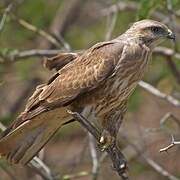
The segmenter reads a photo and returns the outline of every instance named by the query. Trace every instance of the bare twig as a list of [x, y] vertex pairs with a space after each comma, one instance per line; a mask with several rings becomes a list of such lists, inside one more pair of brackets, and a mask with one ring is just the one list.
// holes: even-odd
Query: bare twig
[[77, 178], [88, 176], [90, 173], [86, 172], [87, 171], [83, 171], [75, 174], [69, 174], [71, 175], [67, 174], [69, 175], [64, 175], [62, 178], [62, 180], [71, 180], [72, 179], [73, 180]]
[[98, 175], [99, 165], [98, 159], [97, 152], [95, 144], [95, 140], [93, 136], [89, 133], [88, 132], [89, 140], [89, 144], [90, 150], [92, 161], [93, 166], [92, 169], [92, 180], [97, 180]]
[[108, 16], [107, 21], [107, 31], [105, 36], [105, 40], [107, 41], [111, 39], [112, 33], [115, 27], [117, 19], [117, 12], [115, 12], [112, 16], [111, 18], [111, 15]]
[[[173, 8], [173, 4], [172, 0], [167, 0], [167, 6], [169, 17], [168, 15], [169, 20], [169, 24], [174, 33], [176, 34], [175, 21], [175, 16]], [[176, 67], [175, 63], [173, 62], [171, 57], [167, 57], [166, 60], [167, 60], [167, 64], [171, 70], [172, 73], [176, 79], [179, 85], [180, 83], [180, 73]], [[178, 51], [178, 46], [177, 41], [174, 41], [173, 45], [174, 53]]]
[[176, 145], [180, 145], [180, 141], [175, 141], [175, 140], [173, 136], [172, 134], [171, 137], [171, 143], [167, 146], [163, 148], [160, 149], [159, 152], [166, 152], [170, 149]]
[[143, 81], [140, 81], [139, 83], [140, 87], [141, 87], [152, 94], [160, 98], [165, 100], [171, 104], [178, 107], [180, 106], [180, 102], [178, 100], [171, 96], [165, 94], [161, 92], [157, 89], [151, 85]]
[[176, 66], [174, 62], [173, 62], [171, 57], [167, 57], [166, 59], [167, 65], [168, 65], [170, 69], [178, 84], [180, 84], [180, 73]]
[[148, 157], [148, 156], [141, 152], [141, 151], [138, 146], [134, 143], [133, 143], [129, 140], [125, 134], [122, 135], [123, 137], [134, 150], [140, 155], [141, 155], [141, 156], [150, 167], [151, 167], [162, 176], [170, 180], [178, 180], [180, 179], [171, 174], [157, 163], [152, 159]]
[[178, 180], [180, 179], [171, 174], [162, 167], [152, 159], [146, 156], [143, 156], [143, 157], [149, 166], [151, 166], [153, 169], [164, 177], [170, 180]]
[[166, 121], [170, 119], [171, 117], [171, 121], [172, 119], [175, 123], [176, 121], [176, 123], [178, 126], [180, 130], [180, 121], [177, 117], [172, 114], [172, 113], [169, 112], [167, 113], [161, 118], [160, 122], [160, 126], [162, 129]]
[[[43, 49], [29, 49], [31, 50], [26, 50], [22, 51], [16, 50], [12, 53], [6, 55], [0, 54], [1, 58], [0, 60], [0, 64], [8, 62], [14, 62], [26, 59], [32, 57], [39, 57], [52, 56], [57, 55], [57, 54], [62, 52], [62, 50], [57, 50], [47, 49], [41, 50]], [[172, 56], [180, 60], [180, 55], [179, 53], [175, 53], [174, 55], [174, 51], [172, 49], [164, 47], [157, 47], [156, 49], [155, 47], [154, 54], [156, 55], [160, 55], [165, 57], [169, 57]], [[77, 52], [79, 52], [78, 50]]]
[[[116, 12], [129, 11], [137, 11], [139, 7], [138, 3], [136, 2], [132, 2], [134, 1], [128, 2], [130, 1], [126, 2], [121, 1], [117, 3], [110, 6], [106, 8], [101, 10], [100, 12], [101, 13], [97, 15], [100, 16], [107, 16]], [[166, 24], [168, 21], [167, 16], [162, 13], [158, 11], [156, 11], [152, 13], [152, 17], [153, 17], [160, 21], [164, 21]], [[175, 27], [177, 31], [177, 33], [180, 33], [180, 25], [174, 22]]]
[[[149, 132], [147, 133], [151, 132], [155, 132], [164, 130], [164, 125], [167, 120], [171, 120], [175, 121], [179, 128], [180, 130], [180, 123], [179, 119], [178, 119], [171, 113], [166, 113], [160, 120], [160, 128], [156, 128], [146, 129], [145, 131], [146, 133]], [[159, 152], [163, 152], [166, 151], [166, 152], [170, 149], [176, 145], [180, 145], [180, 141], [175, 141], [173, 136], [171, 133], [171, 142], [167, 147], [163, 148], [160, 149]], [[170, 135], [170, 132], [169, 133]]]
[[174, 50], [169, 48], [158, 46], [160, 47], [156, 47], [153, 52], [154, 52], [155, 55], [159, 55], [167, 57], [171, 57], [172, 56], [177, 59], [180, 60], [180, 53], [176, 52], [174, 52]]
[[25, 59], [32, 57], [40, 57], [51, 56], [56, 55], [61, 52], [63, 51], [59, 50], [46, 50], [30, 49], [32, 50], [18, 51], [18, 50], [12, 53], [5, 56], [5, 58], [1, 53], [1, 57], [5, 59], [1, 59], [0, 62], [0, 64], [5, 63], [20, 61], [20, 60]]
[[8, 14], [12, 8], [12, 3], [8, 5], [4, 12], [0, 22], [0, 33], [2, 31], [6, 20]]
[[52, 174], [50, 169], [49, 168], [42, 160], [35, 156], [30, 162], [28, 166], [31, 168], [44, 179], [47, 180], [54, 180], [54, 178]]
[[24, 19], [18, 18], [17, 17], [13, 15], [14, 16], [12, 16], [15, 21], [16, 19], [16, 23], [17, 22], [22, 26], [25, 28], [38, 34], [49, 41], [49, 42], [57, 47], [61, 47], [60, 43], [58, 42], [56, 38], [55, 38], [50, 34], [41, 29], [40, 29], [26, 21]]
[[68, 29], [77, 19], [77, 17], [81, 11], [79, 10], [81, 9], [83, 5], [86, 1], [82, 0], [70, 0], [68, 1], [64, 1], [64, 2], [57, 11], [57, 12], [54, 19], [53, 18], [52, 24], [50, 28], [50, 32], [54, 34], [58, 37], [64, 36], [65, 33]]
[[[127, 167], [126, 165], [126, 161], [123, 155], [120, 151], [116, 144], [113, 144], [115, 145], [109, 147], [106, 149], [105, 149], [111, 159], [112, 160], [114, 169], [119, 175], [123, 180], [127, 180], [129, 179], [126, 172]], [[101, 137], [101, 132], [93, 125], [86, 119], [83, 116], [76, 112], [68, 111], [68, 113], [69, 113], [84, 127], [95, 137], [98, 143]]]
[[138, 6], [137, 3], [133, 2], [129, 2], [127, 3], [120, 1], [122, 2], [119, 2], [110, 6], [111, 7], [104, 8], [106, 9], [101, 10], [100, 14], [103, 16], [109, 16], [111, 14], [121, 11], [132, 11], [137, 10], [138, 7], [136, 6]]

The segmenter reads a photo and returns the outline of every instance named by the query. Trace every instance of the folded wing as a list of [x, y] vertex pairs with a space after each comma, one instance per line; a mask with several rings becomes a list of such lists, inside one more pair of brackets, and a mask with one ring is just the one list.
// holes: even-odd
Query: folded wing
[[[12, 124], [2, 135], [0, 142], [0, 154], [8, 160], [13, 163], [18, 163], [25, 164], [29, 162], [40, 150], [48, 141], [61, 126], [65, 123], [71, 119], [64, 106], [69, 103], [75, 100], [82, 94], [96, 88], [97, 87], [112, 74], [115, 67], [114, 59], [117, 54], [107, 52], [116, 42], [111, 41], [109, 42], [99, 43], [93, 47], [82, 54], [78, 56], [72, 61], [63, 66], [59, 70], [47, 83], [37, 87], [36, 91], [34, 93], [29, 99], [24, 112], [15, 120]], [[118, 51], [119, 54], [122, 51]]]

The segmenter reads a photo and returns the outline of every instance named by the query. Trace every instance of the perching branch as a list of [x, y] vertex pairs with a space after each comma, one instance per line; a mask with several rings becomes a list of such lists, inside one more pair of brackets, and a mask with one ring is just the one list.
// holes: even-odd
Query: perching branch
[[90, 152], [92, 160], [92, 165], [93, 163], [92, 170], [92, 180], [97, 180], [99, 168], [99, 162], [96, 148], [95, 144], [95, 140], [93, 136], [91, 135], [93, 134], [88, 133], [89, 139], [89, 144]]
[[[129, 179], [127, 174], [126, 172], [127, 168], [126, 161], [123, 154], [120, 151], [116, 144], [115, 144], [111, 146], [106, 148], [105, 150], [108, 154], [112, 161], [114, 170], [116, 171], [123, 180], [127, 180]], [[100, 140], [101, 136], [101, 132], [93, 125], [86, 119], [81, 115], [79, 113], [70, 111], [68, 109], [68, 113], [72, 115], [78, 122], [94, 136], [98, 143]]]

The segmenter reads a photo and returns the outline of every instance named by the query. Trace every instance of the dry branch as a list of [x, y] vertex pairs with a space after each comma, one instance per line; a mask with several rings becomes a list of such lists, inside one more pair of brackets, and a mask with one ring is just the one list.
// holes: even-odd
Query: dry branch
[[32, 24], [31, 24], [23, 19], [22, 18], [18, 18], [14, 15], [12, 16], [14, 20], [20, 24], [22, 26], [27, 29], [36, 33], [44, 38], [52, 44], [56, 46], [57, 47], [61, 47], [60, 43], [58, 42], [56, 38], [55, 38], [50, 34], [41, 29], [38, 28]]
[[90, 153], [91, 155], [93, 167], [92, 165], [92, 180], [97, 180], [99, 171], [99, 163], [96, 147], [95, 140], [93, 136], [89, 133], [88, 132], [89, 140]]
[[148, 165], [152, 167], [153, 169], [164, 177], [170, 180], [178, 180], [180, 179], [171, 174], [162, 167], [152, 159], [146, 156], [142, 157], [144, 158]]
[[8, 14], [12, 8], [12, 4], [9, 4], [6, 9], [5, 9], [0, 22], [0, 33], [2, 31], [6, 20]]
[[135, 150], [146, 163], [158, 173], [165, 178], [169, 179], [170, 180], [178, 180], [180, 179], [176, 177], [170, 173], [162, 167], [156, 162], [152, 159], [143, 153], [136, 144], [131, 142], [125, 134], [121, 134], [124, 139], [125, 139], [129, 146]]
[[[116, 12], [129, 11], [138, 11], [139, 7], [138, 3], [134, 2], [130, 1], [132, 2], [126, 2], [128, 3], [124, 2], [121, 1], [108, 7], [101, 10], [99, 15], [98, 13], [97, 17], [98, 16], [110, 16], [108, 15], [112, 14]], [[152, 17], [158, 19], [156, 20], [162, 21], [166, 23], [168, 23], [168, 20], [167, 15], [164, 14], [158, 11], [156, 11], [152, 13]], [[175, 22], [174, 21], [174, 26], [176, 30], [177, 33], [180, 33], [180, 25]]]
[[23, 59], [27, 60], [28, 58], [35, 57], [39, 57], [52, 56], [56, 55], [61, 52], [63, 51], [59, 50], [51, 50], [45, 49], [47, 50], [35, 49], [30, 49], [32, 50], [18, 51], [18, 50], [5, 56], [1, 54], [0, 55], [1, 56], [0, 63], [1, 64], [13, 62], [19, 61]]
[[114, 13], [111, 18], [111, 15], [107, 16], [107, 31], [105, 36], [105, 40], [107, 41], [111, 39], [113, 31], [115, 27], [117, 19], [117, 13]]
[[180, 145], [180, 141], [175, 141], [175, 140], [173, 136], [172, 134], [171, 137], [171, 143], [167, 146], [163, 148], [160, 149], [159, 152], [166, 152], [170, 149], [176, 145]]
[[[123, 180], [127, 180], [129, 179], [127, 173], [126, 174], [127, 166], [126, 161], [123, 154], [120, 151], [116, 144], [115, 144], [111, 146], [106, 148], [105, 150], [108, 154], [112, 161], [114, 170], [116, 171]], [[81, 115], [79, 113], [75, 112], [68, 111], [82, 126], [92, 134], [97, 141], [98, 143], [101, 137], [101, 132], [86, 119]]]
[[177, 107], [178, 107], [180, 106], [180, 102], [178, 100], [171, 96], [165, 94], [161, 92], [157, 89], [151, 85], [143, 81], [140, 81], [139, 84], [139, 86], [146, 90], [147, 91], [161, 99], [165, 100], [171, 104]]
[[153, 52], [154, 52], [155, 55], [160, 55], [166, 57], [173, 57], [179, 60], [180, 60], [180, 53], [176, 52], [174, 52], [174, 50], [169, 48], [158, 46], [160, 47], [156, 47]]
[[171, 57], [167, 57], [166, 60], [167, 64], [171, 71], [173, 76], [174, 76], [178, 84], [180, 84], [180, 72], [176, 66], [177, 65], [173, 62]]

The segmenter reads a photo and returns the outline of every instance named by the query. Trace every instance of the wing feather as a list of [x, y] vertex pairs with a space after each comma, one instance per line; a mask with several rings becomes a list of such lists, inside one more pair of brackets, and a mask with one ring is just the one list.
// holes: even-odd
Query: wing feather
[[[96, 45], [88, 51], [84, 53], [84, 54], [73, 61], [71, 62], [63, 68], [58, 71], [59, 76], [50, 84], [45, 88], [43, 90], [39, 96], [39, 100], [44, 101], [42, 100], [46, 100], [49, 104], [56, 101], [60, 102], [60, 106], [70, 101], [78, 96], [78, 95], [91, 90], [95, 88], [113, 72], [115, 64], [114, 63], [114, 58], [115, 54], [108, 53], [105, 51], [109, 49], [108, 48], [107, 46], [109, 46], [117, 42], [109, 41], [111, 42], [101, 43]], [[106, 45], [106, 48], [102, 48], [105, 47]]]

